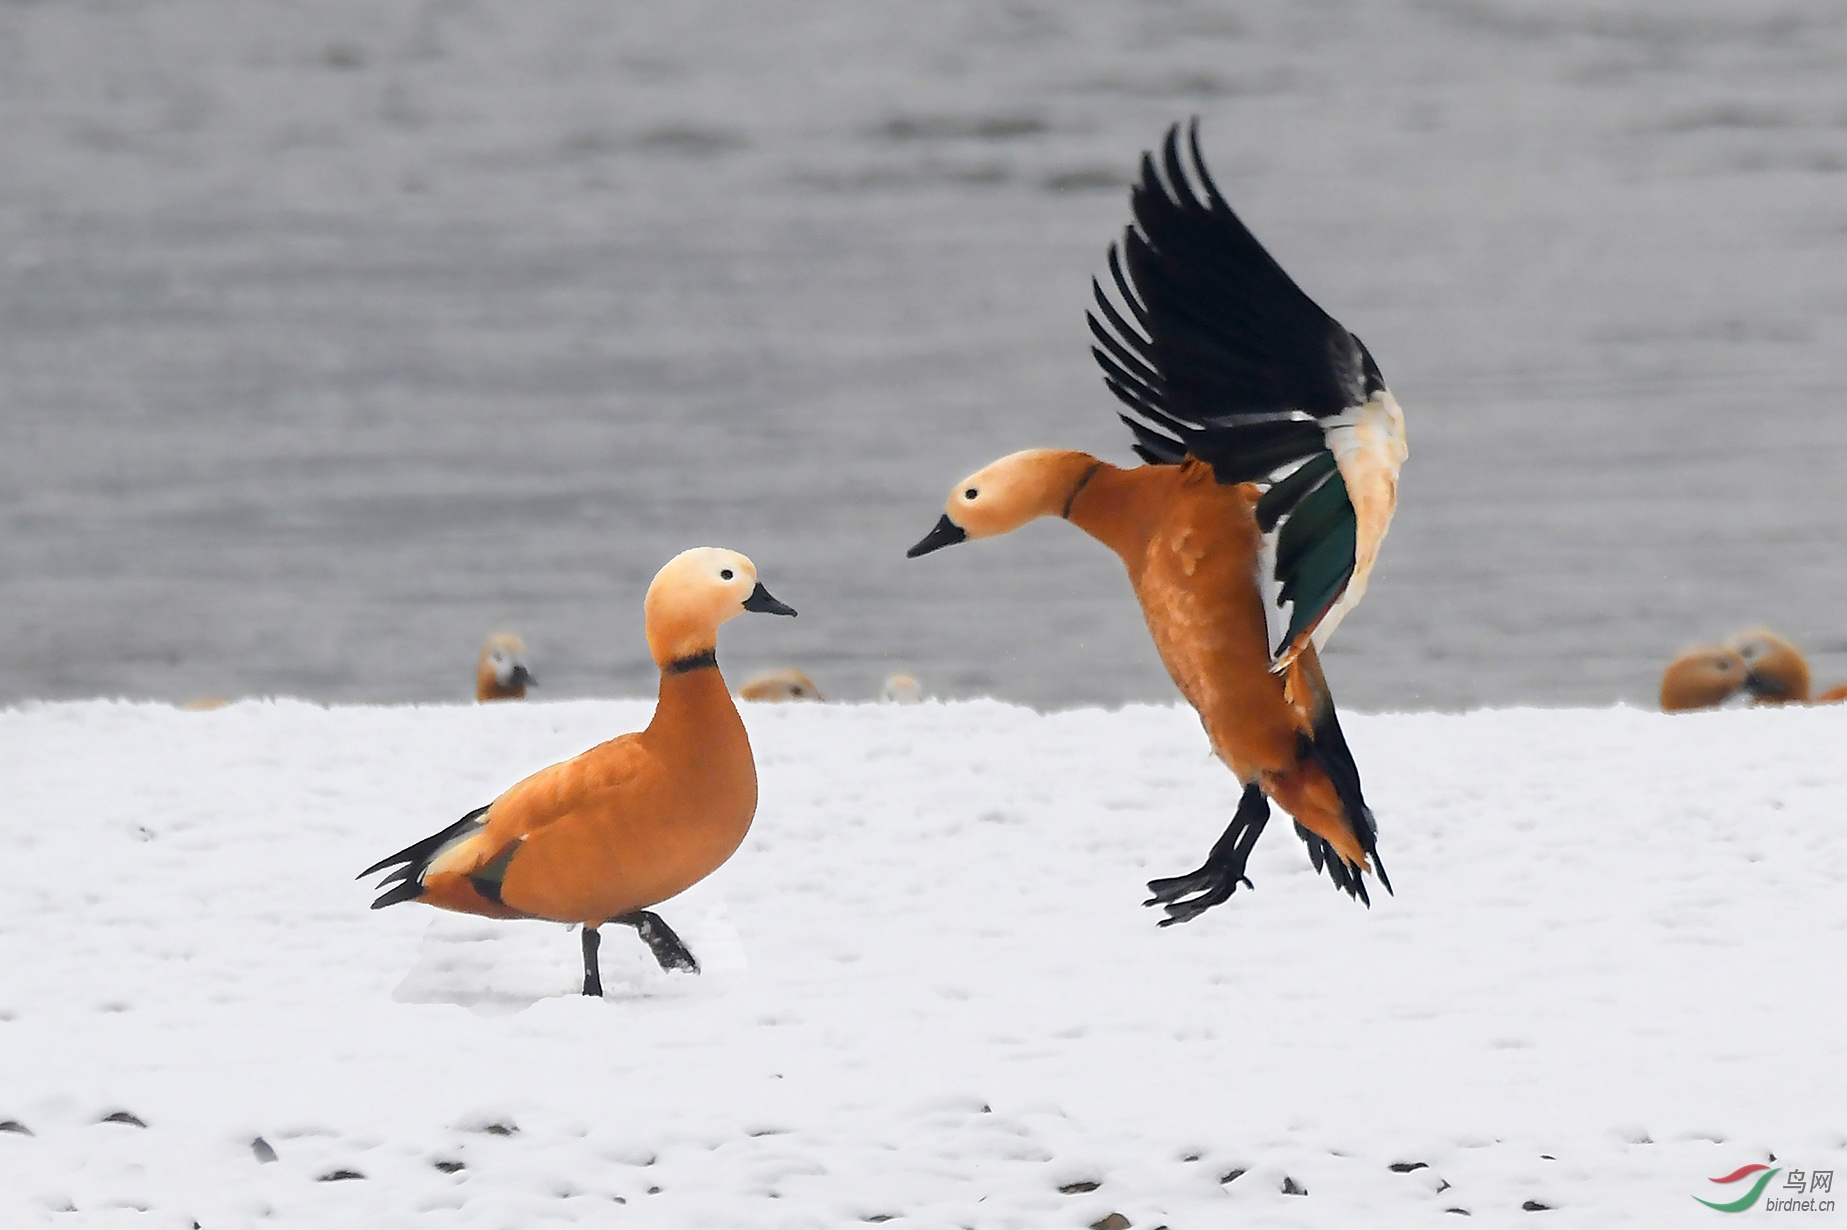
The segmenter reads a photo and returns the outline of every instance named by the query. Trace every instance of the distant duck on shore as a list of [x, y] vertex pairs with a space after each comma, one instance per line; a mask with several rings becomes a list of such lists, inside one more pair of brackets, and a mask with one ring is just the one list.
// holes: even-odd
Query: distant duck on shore
[[914, 676], [901, 672], [888, 675], [882, 686], [879, 699], [882, 703], [901, 704], [915, 704], [922, 701], [924, 694], [922, 686]]
[[745, 682], [739, 690], [739, 698], [747, 701], [772, 703], [796, 701], [821, 701], [825, 699], [812, 679], [802, 671], [793, 667], [783, 667], [759, 673]]
[[1754, 705], [1823, 704], [1847, 700], [1847, 683], [1812, 697], [1811, 674], [1806, 658], [1789, 640], [1767, 629], [1759, 628], [1739, 633], [1722, 644], [1696, 647], [1676, 656], [1663, 673], [1659, 702], [1664, 712], [1683, 712], [1717, 707], [1738, 696], [1748, 695]]
[[538, 686], [528, 666], [526, 645], [520, 637], [509, 633], [499, 633], [488, 638], [481, 648], [477, 666], [476, 697], [477, 702], [524, 699], [528, 686]]

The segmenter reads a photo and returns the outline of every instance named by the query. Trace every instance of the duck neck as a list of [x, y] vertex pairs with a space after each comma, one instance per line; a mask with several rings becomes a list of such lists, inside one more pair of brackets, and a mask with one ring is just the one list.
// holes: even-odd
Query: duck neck
[[1145, 549], [1149, 533], [1147, 510], [1139, 497], [1134, 477], [1141, 469], [1129, 470], [1090, 457], [1092, 464], [1074, 484], [1065, 502], [1063, 515], [1070, 522], [1117, 553], [1134, 574]]
[[662, 663], [658, 704], [646, 733], [664, 746], [714, 750], [717, 741], [733, 735], [743, 737], [743, 725], [717, 665], [715, 649], [708, 647]]

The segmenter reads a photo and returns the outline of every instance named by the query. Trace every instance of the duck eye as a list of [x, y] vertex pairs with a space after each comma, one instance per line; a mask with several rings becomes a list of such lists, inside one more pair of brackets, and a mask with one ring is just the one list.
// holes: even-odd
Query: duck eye
[[734, 572], [730, 569], [723, 569], [720, 573], [721, 580], [728, 581], [734, 579]]
[[971, 487], [964, 491], [963, 495], [965, 500], [972, 501], [977, 498], [978, 494], [977, 488]]

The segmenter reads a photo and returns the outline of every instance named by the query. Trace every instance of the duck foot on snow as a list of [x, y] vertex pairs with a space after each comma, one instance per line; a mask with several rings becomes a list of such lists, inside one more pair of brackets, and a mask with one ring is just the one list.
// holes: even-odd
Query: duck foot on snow
[[[642, 941], [647, 945], [663, 970], [699, 973], [698, 962], [670, 926], [658, 915], [650, 911], [637, 911], [608, 921], [634, 927]], [[584, 968], [583, 995], [601, 997], [603, 993], [598, 955], [601, 937], [598, 928], [585, 926], [582, 933]]]
[[1246, 786], [1235, 815], [1200, 867], [1187, 875], [1150, 881], [1147, 886], [1153, 895], [1143, 905], [1162, 905], [1168, 915], [1158, 923], [1162, 927], [1189, 921], [1208, 909], [1229, 899], [1239, 885], [1255, 888], [1245, 873], [1248, 859], [1270, 816], [1269, 804], [1260, 787], [1254, 783]]

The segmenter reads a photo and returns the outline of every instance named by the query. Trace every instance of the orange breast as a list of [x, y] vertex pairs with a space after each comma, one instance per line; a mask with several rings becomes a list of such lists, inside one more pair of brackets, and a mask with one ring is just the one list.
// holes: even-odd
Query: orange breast
[[709, 875], [733, 855], [748, 831], [757, 803], [757, 780], [747, 736], [718, 672], [710, 668], [664, 684], [654, 723], [645, 732], [603, 746], [527, 780], [497, 802], [489, 818], [491, 831], [525, 834], [504, 875], [501, 900], [524, 914], [561, 921], [596, 923], [662, 902]]
[[1206, 467], [1194, 464], [1182, 468], [1152, 467], [1132, 472], [1171, 484], [1150, 527], [1140, 569], [1130, 574], [1157, 650], [1177, 686], [1199, 714], [1215, 749], [1246, 782], [1260, 771], [1293, 764], [1298, 732], [1306, 728], [1285, 697], [1283, 679], [1270, 671], [1268, 633], [1257, 576], [1260, 536], [1253, 514], [1258, 491], [1253, 485], [1220, 486]]

